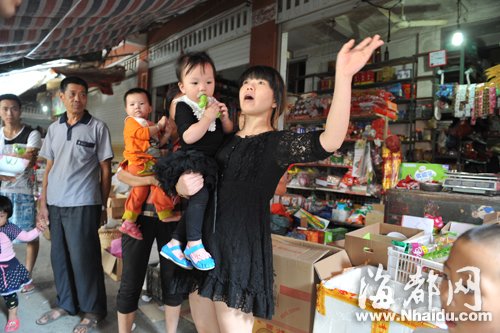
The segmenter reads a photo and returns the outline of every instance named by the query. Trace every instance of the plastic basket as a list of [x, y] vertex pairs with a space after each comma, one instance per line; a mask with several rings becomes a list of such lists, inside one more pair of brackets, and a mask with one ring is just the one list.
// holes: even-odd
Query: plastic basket
[[409, 254], [400, 251], [392, 247], [388, 247], [388, 263], [387, 268], [392, 280], [405, 284], [410, 280], [410, 276], [417, 272], [417, 267], [422, 267], [422, 276], [427, 279], [430, 271], [433, 270], [435, 275], [438, 275], [437, 282], [440, 282], [444, 265], [441, 263], [433, 261]]

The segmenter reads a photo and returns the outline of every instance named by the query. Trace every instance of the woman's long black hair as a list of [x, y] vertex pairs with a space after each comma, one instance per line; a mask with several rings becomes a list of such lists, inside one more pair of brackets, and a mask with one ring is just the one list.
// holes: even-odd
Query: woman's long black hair
[[286, 105], [286, 88], [283, 80], [280, 74], [277, 70], [272, 67], [268, 66], [253, 66], [244, 71], [240, 77], [239, 86], [241, 87], [244, 81], [248, 79], [262, 79], [267, 81], [272, 89], [273, 90], [274, 100], [276, 104], [276, 108], [274, 108], [271, 116], [271, 120], [273, 127], [273, 129], [278, 117], [284, 112]]

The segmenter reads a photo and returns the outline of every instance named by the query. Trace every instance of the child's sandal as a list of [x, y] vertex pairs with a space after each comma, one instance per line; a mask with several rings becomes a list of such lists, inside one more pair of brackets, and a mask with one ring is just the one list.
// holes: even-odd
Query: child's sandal
[[119, 231], [135, 239], [139, 240], [143, 240], [143, 236], [137, 225], [134, 223], [124, 221], [120, 227], [119, 226]]
[[5, 326], [5, 332], [13, 332], [18, 330], [20, 326], [20, 324], [19, 319], [16, 319], [12, 320], [8, 320], [6, 325]]
[[191, 262], [194, 267], [195, 268], [202, 271], [206, 271], [211, 270], [215, 268], [215, 262], [213, 258], [211, 257], [204, 259], [200, 260], [196, 262], [191, 258], [191, 254], [195, 252], [200, 249], [204, 249], [204, 245], [203, 244], [199, 244], [192, 247], [188, 248], [185, 249], [184, 254], [186, 258], [187, 259]]

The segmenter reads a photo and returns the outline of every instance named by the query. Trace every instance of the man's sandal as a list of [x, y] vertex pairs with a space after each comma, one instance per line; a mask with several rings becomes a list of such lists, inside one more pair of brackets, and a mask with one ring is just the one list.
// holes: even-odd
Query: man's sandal
[[39, 325], [45, 325], [50, 323], [64, 316], [68, 315], [68, 312], [62, 308], [56, 307], [44, 313], [41, 317], [36, 320], [36, 324]]
[[93, 331], [96, 327], [99, 321], [99, 320], [95, 318], [85, 317], [80, 321], [80, 323], [76, 325], [73, 329], [73, 333], [88, 333]]
[[200, 260], [195, 262], [191, 257], [191, 255], [195, 252], [200, 249], [204, 249], [204, 248], [203, 244], [199, 244], [188, 248], [186, 247], [184, 254], [187, 260], [189, 260], [193, 266], [197, 269], [202, 271], [206, 271], [211, 270], [215, 268], [215, 262], [213, 258], [211, 257]]
[[166, 243], [162, 248], [160, 252], [161, 255], [165, 258], [173, 262], [177, 265], [185, 269], [189, 270], [193, 269], [193, 266], [190, 261], [189, 261], [185, 258], [180, 258], [175, 255], [173, 251], [177, 250], [182, 251], [179, 245], [174, 245], [176, 246], [169, 247]]

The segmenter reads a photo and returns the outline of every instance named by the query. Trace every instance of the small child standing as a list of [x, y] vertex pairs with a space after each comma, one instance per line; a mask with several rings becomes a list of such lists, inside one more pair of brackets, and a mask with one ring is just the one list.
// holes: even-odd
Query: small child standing
[[[183, 222], [179, 223], [171, 241], [162, 247], [161, 255], [182, 267], [188, 269], [211, 270], [216, 266], [213, 259], [205, 249], [201, 239], [202, 227], [209, 196], [209, 191], [216, 187], [217, 167], [214, 157], [223, 139], [224, 134], [233, 131], [233, 124], [229, 117], [228, 110], [225, 104], [218, 102], [213, 96], [215, 88], [215, 67], [211, 58], [205, 52], [185, 53], [177, 59], [176, 70], [179, 88], [184, 95], [176, 99], [175, 121], [181, 144], [181, 149], [159, 160], [155, 168], [157, 177], [165, 190], [174, 192], [174, 187], [180, 175], [185, 172], [197, 172], [204, 175], [204, 184], [202, 189], [190, 198], [185, 213]], [[180, 245], [185, 238], [187, 243], [183, 253]]]
[[[165, 144], [169, 138], [170, 132], [166, 117], [164, 115], [156, 125], [147, 119], [152, 111], [151, 102], [151, 96], [147, 90], [140, 88], [133, 88], [126, 92], [124, 96], [125, 108], [127, 115], [124, 128], [124, 139], [125, 147], [123, 155], [125, 160], [121, 165], [129, 172], [135, 175], [144, 176], [154, 174], [153, 168], [156, 160], [160, 155], [159, 148]], [[142, 234], [135, 222], [142, 209], [143, 205], [151, 191], [151, 200], [154, 205], [160, 220], [164, 220], [171, 216], [174, 205], [172, 201], [163, 191], [160, 187], [152, 185], [150, 186], [141, 186], [133, 187], [125, 203], [125, 211], [122, 218], [124, 220], [119, 230], [124, 233], [138, 240], [142, 240]]]
[[5, 196], [0, 196], [0, 269], [3, 277], [0, 283], [0, 293], [5, 300], [6, 306], [8, 310], [8, 320], [5, 326], [5, 332], [13, 332], [19, 329], [20, 323], [17, 314], [18, 301], [17, 292], [21, 290], [24, 286], [30, 284], [32, 280], [28, 271], [17, 259], [14, 251], [12, 241], [16, 239], [20, 241], [27, 242], [34, 240], [40, 235], [41, 230], [35, 228], [29, 231], [24, 231], [15, 225], [8, 222], [8, 219], [12, 216], [13, 210], [13, 206], [11, 200]]

